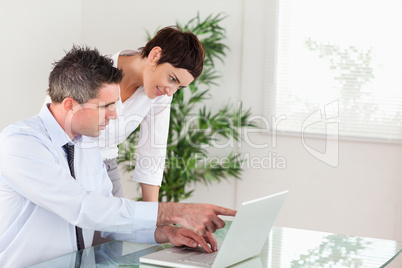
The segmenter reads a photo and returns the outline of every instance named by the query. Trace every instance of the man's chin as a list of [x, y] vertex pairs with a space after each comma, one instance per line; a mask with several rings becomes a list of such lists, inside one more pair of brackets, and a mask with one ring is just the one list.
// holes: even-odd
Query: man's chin
[[99, 130], [98, 132], [94, 132], [83, 134], [86, 136], [90, 137], [95, 138], [100, 136], [101, 131]]

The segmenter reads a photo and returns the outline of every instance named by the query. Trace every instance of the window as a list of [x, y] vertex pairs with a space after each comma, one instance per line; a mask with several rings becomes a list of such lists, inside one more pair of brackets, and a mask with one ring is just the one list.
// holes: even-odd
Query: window
[[[268, 94], [267, 99], [274, 96], [274, 108], [270, 113], [276, 117], [287, 118], [280, 121], [277, 126], [277, 131], [312, 133], [322, 134], [332, 128], [327, 128], [328, 123], [337, 123], [340, 136], [347, 137], [371, 138], [389, 140], [402, 140], [402, 40], [400, 33], [402, 2], [397, 0], [372, 1], [354, 0], [278, 0], [278, 17], [275, 50], [276, 55], [274, 87], [274, 94]], [[273, 104], [271, 99], [266, 105]]]

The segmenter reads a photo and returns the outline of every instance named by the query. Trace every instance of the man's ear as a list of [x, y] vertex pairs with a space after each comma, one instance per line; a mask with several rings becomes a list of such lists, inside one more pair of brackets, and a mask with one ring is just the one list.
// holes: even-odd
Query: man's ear
[[155, 63], [156, 64], [160, 58], [162, 53], [162, 49], [159, 47], [157, 46], [153, 48], [150, 52], [148, 56], [148, 60], [152, 63]]
[[68, 97], [64, 99], [62, 103], [63, 103], [63, 107], [65, 111], [69, 112], [69, 111], [73, 110], [74, 106], [76, 105], [76, 101], [73, 99], [69, 97]]

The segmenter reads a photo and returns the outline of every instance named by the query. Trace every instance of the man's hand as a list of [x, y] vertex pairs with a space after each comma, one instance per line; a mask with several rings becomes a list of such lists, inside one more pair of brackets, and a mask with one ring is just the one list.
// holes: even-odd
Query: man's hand
[[172, 224], [176, 224], [194, 231], [200, 235], [205, 235], [208, 233], [214, 233], [218, 229], [225, 227], [225, 222], [217, 216], [219, 215], [232, 216], [236, 216], [236, 211], [231, 209], [208, 204], [186, 204], [169, 202], [164, 204], [163, 202], [159, 204], [157, 226]]
[[165, 226], [160, 226], [156, 228], [155, 235], [155, 241], [159, 243], [164, 243], [169, 242], [175, 246], [185, 246], [193, 248], [199, 247], [197, 246], [200, 245], [209, 253], [217, 251], [217, 243], [216, 239], [213, 234], [207, 232], [205, 236], [199, 235], [193, 231], [182, 227], [178, 227], [171, 225], [163, 225]]

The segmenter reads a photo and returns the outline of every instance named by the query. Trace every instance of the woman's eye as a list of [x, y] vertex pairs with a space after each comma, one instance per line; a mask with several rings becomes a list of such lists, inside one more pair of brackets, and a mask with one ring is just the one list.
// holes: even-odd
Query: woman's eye
[[170, 77], [170, 81], [172, 82], [176, 82], [176, 79], [171, 76]]

